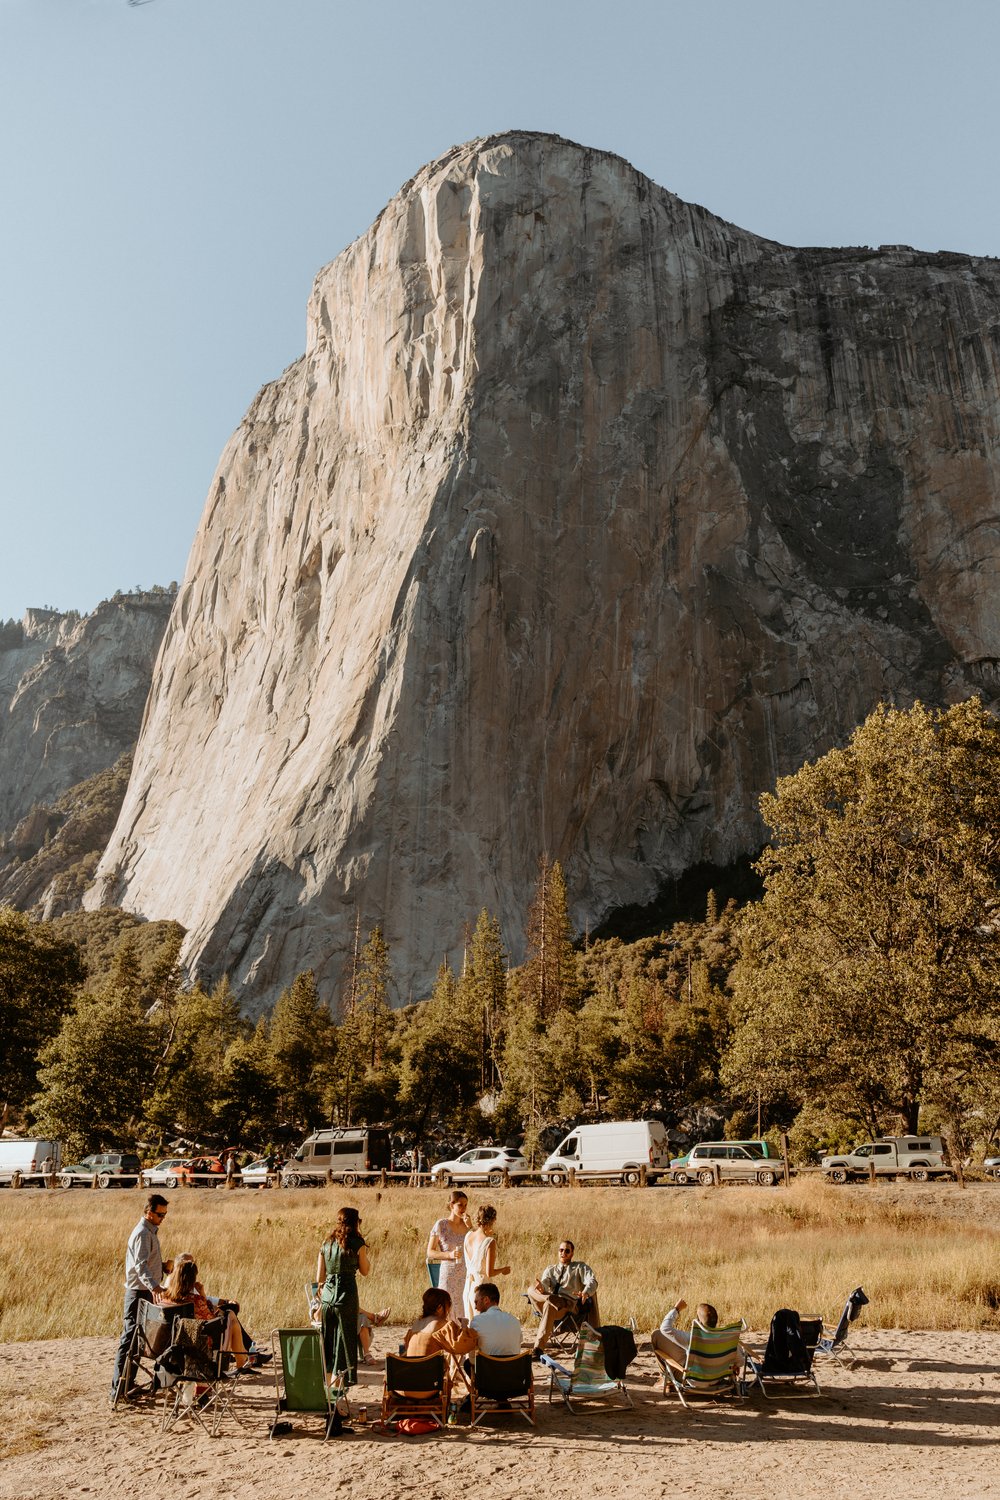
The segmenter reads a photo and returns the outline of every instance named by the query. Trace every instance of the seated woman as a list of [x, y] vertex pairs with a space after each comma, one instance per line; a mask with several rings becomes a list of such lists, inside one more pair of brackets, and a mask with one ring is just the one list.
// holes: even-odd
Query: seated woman
[[[370, 1353], [373, 1329], [384, 1325], [391, 1313], [391, 1307], [386, 1306], [376, 1313], [359, 1307], [358, 1314], [358, 1344], [360, 1352], [359, 1362], [365, 1364], [373, 1363]], [[317, 1296], [311, 1300], [309, 1306], [311, 1322], [316, 1326], [321, 1326], [321, 1304]]]
[[234, 1355], [237, 1368], [242, 1368], [250, 1359], [244, 1342], [242, 1329], [235, 1312], [225, 1305], [208, 1299], [198, 1279], [198, 1268], [192, 1257], [183, 1254], [177, 1258], [163, 1284], [163, 1290], [155, 1296], [156, 1304], [164, 1306], [175, 1306], [189, 1303], [193, 1305], [194, 1315], [199, 1321], [208, 1321], [220, 1316], [223, 1320], [223, 1349]]
[[[451, 1317], [452, 1298], [444, 1288], [429, 1287], [423, 1292], [421, 1316], [407, 1329], [404, 1339], [405, 1355], [415, 1358], [444, 1353], [449, 1375], [456, 1373], [461, 1358], [478, 1348], [477, 1335]], [[435, 1394], [428, 1391], [408, 1391], [404, 1393], [410, 1400]]]

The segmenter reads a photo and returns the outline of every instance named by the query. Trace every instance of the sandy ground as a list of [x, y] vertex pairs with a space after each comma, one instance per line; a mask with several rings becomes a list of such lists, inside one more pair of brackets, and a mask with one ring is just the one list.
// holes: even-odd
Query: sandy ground
[[[648, 1343], [629, 1373], [634, 1410], [606, 1404], [576, 1416], [549, 1402], [539, 1375], [538, 1427], [532, 1432], [522, 1420], [499, 1419], [471, 1433], [461, 1426], [433, 1436], [405, 1438], [363, 1428], [324, 1447], [316, 1419], [299, 1422], [291, 1436], [269, 1442], [275, 1383], [263, 1373], [244, 1384], [241, 1403], [242, 1428], [230, 1417], [215, 1440], [189, 1424], [164, 1437], [150, 1408], [110, 1413], [105, 1400], [114, 1340], [86, 1339], [0, 1346], [0, 1383], [4, 1391], [3, 1436], [30, 1443], [32, 1429], [42, 1429], [41, 1446], [0, 1463], [0, 1496], [26, 1500], [153, 1496], [213, 1500], [236, 1493], [290, 1500], [316, 1495], [374, 1500], [419, 1494], [421, 1500], [449, 1500], [468, 1491], [488, 1492], [495, 1500], [680, 1495], [779, 1500], [860, 1496], [899, 1500], [1000, 1497], [1000, 1333], [866, 1332], [855, 1333], [856, 1363], [852, 1370], [825, 1363], [819, 1370], [823, 1395], [685, 1409], [662, 1396]], [[362, 1371], [364, 1385], [353, 1397], [367, 1400], [370, 1419], [377, 1415], [382, 1370], [377, 1366]], [[399, 1331], [380, 1330], [375, 1352], [394, 1347]]]

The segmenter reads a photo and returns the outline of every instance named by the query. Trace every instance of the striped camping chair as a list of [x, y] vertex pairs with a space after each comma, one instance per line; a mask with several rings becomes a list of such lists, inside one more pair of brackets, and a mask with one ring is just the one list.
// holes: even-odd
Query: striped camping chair
[[686, 1395], [717, 1397], [723, 1395], [742, 1396], [740, 1377], [742, 1362], [740, 1338], [743, 1327], [742, 1322], [708, 1329], [696, 1321], [692, 1325], [689, 1345], [683, 1372], [674, 1368], [654, 1345], [654, 1351], [663, 1371], [663, 1394], [667, 1394], [668, 1380], [684, 1406], [688, 1405]]
[[623, 1380], [609, 1377], [605, 1368], [602, 1339], [599, 1332], [585, 1321], [578, 1330], [573, 1369], [570, 1371], [546, 1354], [540, 1356], [541, 1363], [550, 1371], [549, 1401], [553, 1401], [556, 1390], [560, 1393], [570, 1411], [574, 1410], [573, 1401], [609, 1397], [620, 1398], [625, 1406], [631, 1407], [633, 1403]]

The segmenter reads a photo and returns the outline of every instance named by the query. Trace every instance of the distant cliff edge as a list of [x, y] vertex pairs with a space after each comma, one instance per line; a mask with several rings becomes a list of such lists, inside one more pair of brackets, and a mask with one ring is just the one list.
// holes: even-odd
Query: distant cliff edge
[[117, 595], [87, 615], [29, 608], [21, 621], [0, 622], [0, 901], [50, 917], [78, 906], [113, 829], [123, 799], [157, 653], [175, 596], [166, 588]]

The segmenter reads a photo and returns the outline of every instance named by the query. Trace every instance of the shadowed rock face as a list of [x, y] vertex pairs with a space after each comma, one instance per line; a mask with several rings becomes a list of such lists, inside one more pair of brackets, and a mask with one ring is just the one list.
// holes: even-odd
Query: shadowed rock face
[[183, 922], [195, 966], [249, 983], [252, 1009], [308, 965], [333, 989], [360, 910], [362, 930], [382, 920], [402, 985], [418, 993], [482, 904], [498, 912], [516, 959], [539, 853], [562, 860], [576, 923], [595, 925], [615, 906], [652, 900], [664, 881], [700, 861], [724, 865], [762, 842], [756, 799], [780, 775], [842, 740], [879, 700], [946, 702], [980, 688], [993, 697], [1000, 653], [997, 589], [1000, 271], [996, 262], [907, 250], [793, 250], [743, 232], [657, 187], [620, 159], [551, 137], [514, 133], [457, 148], [408, 183], [370, 230], [320, 273], [310, 302], [307, 354], [259, 395], [220, 462], [159, 662], [126, 803], [89, 899]]
[[29, 609], [21, 622], [0, 622], [0, 865], [5, 851], [28, 859], [47, 835], [47, 806], [75, 785], [108, 768], [136, 743], [156, 656], [172, 605], [172, 595], [165, 590], [123, 595], [102, 603], [89, 615]]

